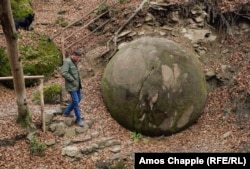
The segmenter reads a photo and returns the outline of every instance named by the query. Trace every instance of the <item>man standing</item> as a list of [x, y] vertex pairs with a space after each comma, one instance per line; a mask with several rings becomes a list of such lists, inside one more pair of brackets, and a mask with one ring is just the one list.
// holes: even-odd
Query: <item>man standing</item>
[[79, 126], [83, 127], [84, 126], [81, 115], [81, 112], [78, 104], [80, 103], [81, 99], [81, 91], [82, 87], [81, 83], [80, 72], [77, 65], [80, 60], [81, 54], [82, 53], [78, 50], [75, 50], [70, 56], [63, 61], [63, 65], [61, 71], [61, 73], [65, 80], [65, 87], [71, 96], [71, 103], [68, 105], [63, 114], [64, 116], [69, 117], [72, 110], [74, 110], [76, 118], [76, 122]]

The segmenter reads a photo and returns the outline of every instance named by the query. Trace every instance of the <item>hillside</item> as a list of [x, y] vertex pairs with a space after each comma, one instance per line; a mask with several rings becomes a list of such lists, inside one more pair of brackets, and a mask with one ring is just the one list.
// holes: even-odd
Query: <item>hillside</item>
[[[115, 4], [115, 8], [119, 12], [105, 28], [88, 36], [89, 30], [85, 28], [82, 32], [77, 33], [66, 43], [70, 44], [82, 37], [86, 37], [74, 46], [81, 49], [85, 55], [80, 64], [84, 78], [83, 83], [83, 100], [80, 105], [84, 119], [93, 121], [93, 125], [85, 133], [75, 136], [78, 140], [96, 132], [100, 133], [98, 137], [88, 141], [75, 144], [75, 146], [84, 147], [103, 138], [113, 137], [121, 142], [121, 149], [120, 153], [114, 153], [107, 148], [88, 155], [84, 155], [76, 160], [61, 155], [62, 142], [70, 138], [58, 137], [49, 132], [38, 130], [39, 140], [43, 142], [55, 139], [56, 145], [48, 147], [42, 156], [34, 156], [30, 154], [29, 144], [25, 138], [17, 137], [27, 132], [15, 123], [16, 113], [16, 105], [14, 91], [0, 85], [0, 155], [0, 167], [8, 169], [27, 168], [31, 169], [80, 168], [105, 168], [108, 160], [117, 156], [125, 159], [125, 168], [133, 168], [133, 152], [250, 152], [250, 63], [250, 21], [249, 16], [250, 6], [247, 0], [239, 0], [233, 1], [224, 0], [217, 4], [221, 13], [225, 12], [231, 19], [237, 16], [240, 3], [246, 8], [247, 13], [243, 15], [247, 17], [232, 25], [220, 23], [221, 29], [215, 25], [205, 25], [202, 29], [213, 27], [211, 34], [217, 36], [216, 40], [207, 42], [203, 40], [192, 43], [187, 33], [190, 29], [187, 18], [192, 18], [189, 14], [184, 18], [178, 18], [178, 24], [172, 24], [163, 31], [161, 25], [152, 26], [145, 24], [146, 10], [141, 11], [125, 28], [124, 32], [129, 31], [139, 33], [134, 37], [125, 37], [122, 41], [127, 42], [139, 36], [163, 36], [177, 42], [199, 54], [202, 65], [208, 81], [209, 91], [206, 106], [202, 115], [196, 123], [186, 130], [170, 136], [152, 137], [141, 136], [137, 142], [134, 133], [123, 128], [109, 115], [103, 103], [100, 88], [100, 81], [105, 65], [109, 59], [109, 55], [101, 55], [105, 52], [107, 43], [118, 28], [124, 24], [140, 5], [141, 1], [135, 0]], [[70, 23], [84, 16], [99, 4], [99, 0], [88, 1], [84, 0], [75, 0], [67, 1], [59, 0], [55, 1], [36, 0], [32, 2], [36, 18], [32, 26], [33, 30], [46, 33], [49, 37], [58, 36], [52, 39], [60, 48], [62, 41], [60, 32], [64, 29], [58, 24], [54, 24], [58, 17], [62, 17]], [[37, 86], [27, 88], [28, 101], [34, 123], [40, 123], [40, 106], [33, 103], [30, 98]], [[57, 71], [54, 77], [44, 84], [56, 83], [63, 84], [63, 80]], [[169, 7], [173, 10], [183, 2], [182, 0], [168, 0], [169, 4], [179, 4]], [[66, 30], [65, 34], [69, 34], [80, 27], [72, 26]], [[45, 110], [53, 109], [59, 105], [45, 105]], [[83, 23], [87, 23], [93, 19], [87, 17]], [[106, 1], [111, 5], [117, 1]], [[65, 11], [62, 15], [58, 15], [58, 11]], [[11, 138], [17, 138], [15, 141], [10, 142]], [[157, 12], [158, 8], [151, 8]], [[182, 10], [191, 10], [187, 7]], [[4, 41], [0, 40], [4, 47]], [[239, 25], [243, 25], [241, 30]]]

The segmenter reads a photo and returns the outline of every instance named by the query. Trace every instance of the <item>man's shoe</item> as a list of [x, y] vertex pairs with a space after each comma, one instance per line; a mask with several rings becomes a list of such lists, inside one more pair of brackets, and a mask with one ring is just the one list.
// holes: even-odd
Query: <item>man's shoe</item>
[[84, 127], [84, 125], [83, 121], [78, 121], [77, 123], [80, 127]]
[[68, 115], [64, 113], [63, 112], [63, 116], [66, 117], [74, 117], [74, 115], [70, 114]]

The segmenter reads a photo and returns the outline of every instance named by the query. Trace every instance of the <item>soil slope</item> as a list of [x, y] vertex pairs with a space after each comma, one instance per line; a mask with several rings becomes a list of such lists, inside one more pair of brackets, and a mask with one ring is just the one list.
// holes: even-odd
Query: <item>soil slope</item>
[[[228, 63], [236, 67], [236, 71], [233, 77], [235, 81], [232, 85], [220, 85], [209, 92], [204, 112], [197, 122], [186, 130], [168, 137], [151, 137], [141, 136], [137, 142], [131, 137], [133, 133], [120, 126], [117, 122], [113, 120], [103, 104], [100, 88], [100, 81], [104, 67], [100, 66], [93, 76], [87, 76], [83, 81], [84, 86], [83, 89], [84, 97], [80, 106], [85, 119], [91, 119], [94, 123], [92, 127], [84, 135], [76, 136], [80, 138], [95, 131], [101, 132], [99, 137], [112, 137], [122, 141], [122, 148], [120, 154], [124, 154], [138, 152], [250, 152], [250, 117], [249, 113], [241, 112], [235, 113], [235, 108], [238, 104], [242, 93], [249, 95], [250, 81], [249, 53], [242, 52], [250, 47], [249, 35], [244, 37], [222, 38], [207, 46], [208, 51], [208, 55], [217, 52], [224, 54], [222, 58], [210, 58], [203, 62], [203, 68], [205, 73], [212, 69], [219, 73], [221, 72], [221, 67]], [[29, 151], [29, 144], [26, 139], [20, 138], [12, 146], [0, 145], [0, 168], [11, 169], [27, 168], [31, 169], [68, 168], [95, 168], [96, 161], [104, 161], [114, 155], [107, 149], [103, 150], [75, 161], [62, 156], [61, 151], [62, 145], [59, 143], [68, 138], [61, 138], [55, 136], [49, 132], [45, 133], [38, 129], [40, 142], [52, 139], [56, 139], [57, 144], [53, 147], [47, 148], [43, 156], [32, 156]], [[58, 9], [67, 11], [64, 16], [67, 20], [71, 22], [87, 13], [95, 7], [100, 1], [94, 0], [90, 2], [85, 0], [67, 1], [50, 1], [38, 0], [33, 2], [33, 6], [36, 17], [33, 26], [34, 30], [45, 32], [51, 37], [63, 29], [59, 25], [53, 24], [57, 18]], [[6, 88], [0, 85], [0, 140], [6, 140], [27, 132], [15, 123], [16, 115], [17, 111], [14, 91]], [[28, 101], [34, 123], [40, 123], [40, 106], [32, 103], [31, 98], [32, 93], [38, 88], [36, 87], [27, 88]], [[83, 51], [88, 52], [92, 49], [96, 49], [93, 54], [100, 53], [96, 45], [100, 43], [101, 35], [99, 36], [92, 36], [85, 42], [86, 46]], [[130, 0], [125, 6], [121, 5], [121, 9], [126, 9], [133, 12], [140, 3], [135, 0]], [[45, 85], [51, 83], [59, 83], [63, 84], [63, 80], [59, 74], [45, 83]], [[133, 158], [127, 161], [126, 168], [132, 168], [133, 164]], [[223, 1], [222, 6], [226, 8], [232, 4], [231, 1]], [[182, 39], [174, 35], [169, 38], [183, 43]], [[45, 105], [45, 110], [52, 109], [59, 105]], [[80, 147], [86, 146], [89, 142], [76, 145]], [[60, 46], [60, 39], [55, 39], [55, 42]], [[82, 67], [86, 68], [86, 64], [82, 59]], [[86, 57], [90, 56], [90, 52]]]

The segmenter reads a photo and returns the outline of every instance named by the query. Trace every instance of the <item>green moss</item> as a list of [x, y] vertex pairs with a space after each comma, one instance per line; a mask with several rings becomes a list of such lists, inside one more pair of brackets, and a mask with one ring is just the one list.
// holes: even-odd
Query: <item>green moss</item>
[[[57, 102], [60, 101], [61, 91], [62, 90], [61, 85], [57, 84], [50, 84], [52, 85], [45, 86], [43, 90], [44, 98], [44, 103], [51, 104], [59, 103]], [[33, 96], [32, 100], [36, 103], [40, 103], [40, 94], [38, 90], [33, 94]]]
[[66, 10], [60, 10], [58, 13], [59, 15], [64, 14], [68, 11]]
[[[2, 47], [0, 47], [0, 76], [6, 76], [11, 74], [11, 70], [8, 57], [7, 54], [6, 49]], [[1, 82], [3, 82], [2, 80]]]
[[33, 13], [33, 10], [31, 4], [31, 0], [11, 0], [11, 6], [14, 19], [15, 18], [21, 18], [27, 16], [29, 14]]
[[17, 40], [18, 38], [18, 33], [17, 32], [13, 34], [12, 38], [13, 40]]
[[101, 5], [100, 4], [99, 8], [96, 9], [95, 12], [98, 16], [99, 15], [107, 11], [108, 9], [109, 11], [110, 6], [107, 4], [105, 3]]
[[56, 20], [56, 24], [58, 24], [62, 26], [63, 27], [64, 27], [68, 26], [68, 22], [67, 21], [66, 22], [64, 18], [60, 17]]
[[64, 21], [65, 22], [61, 22], [60, 24], [63, 28], [64, 27], [68, 26], [68, 22]]
[[[49, 79], [57, 68], [62, 63], [62, 59], [61, 54], [58, 48], [53, 41], [49, 41], [47, 35], [33, 31], [28, 31], [19, 36], [19, 49], [20, 57], [22, 61], [24, 75], [45, 75], [45, 81]], [[0, 59], [0, 76], [11, 76], [11, 71], [7, 55], [4, 49], [0, 49], [3, 51], [0, 54], [1, 58]], [[26, 87], [38, 84], [38, 80], [33, 80], [29, 79], [25, 81]], [[5, 86], [13, 88], [13, 81], [2, 81]]]
[[120, 0], [118, 1], [122, 4], [123, 3], [127, 3], [131, 1], [132, 0]]
[[16, 121], [16, 122], [22, 126], [23, 127], [29, 127], [31, 123], [31, 118], [30, 113], [28, 108], [27, 107], [26, 112], [22, 113], [18, 113], [18, 117]]

